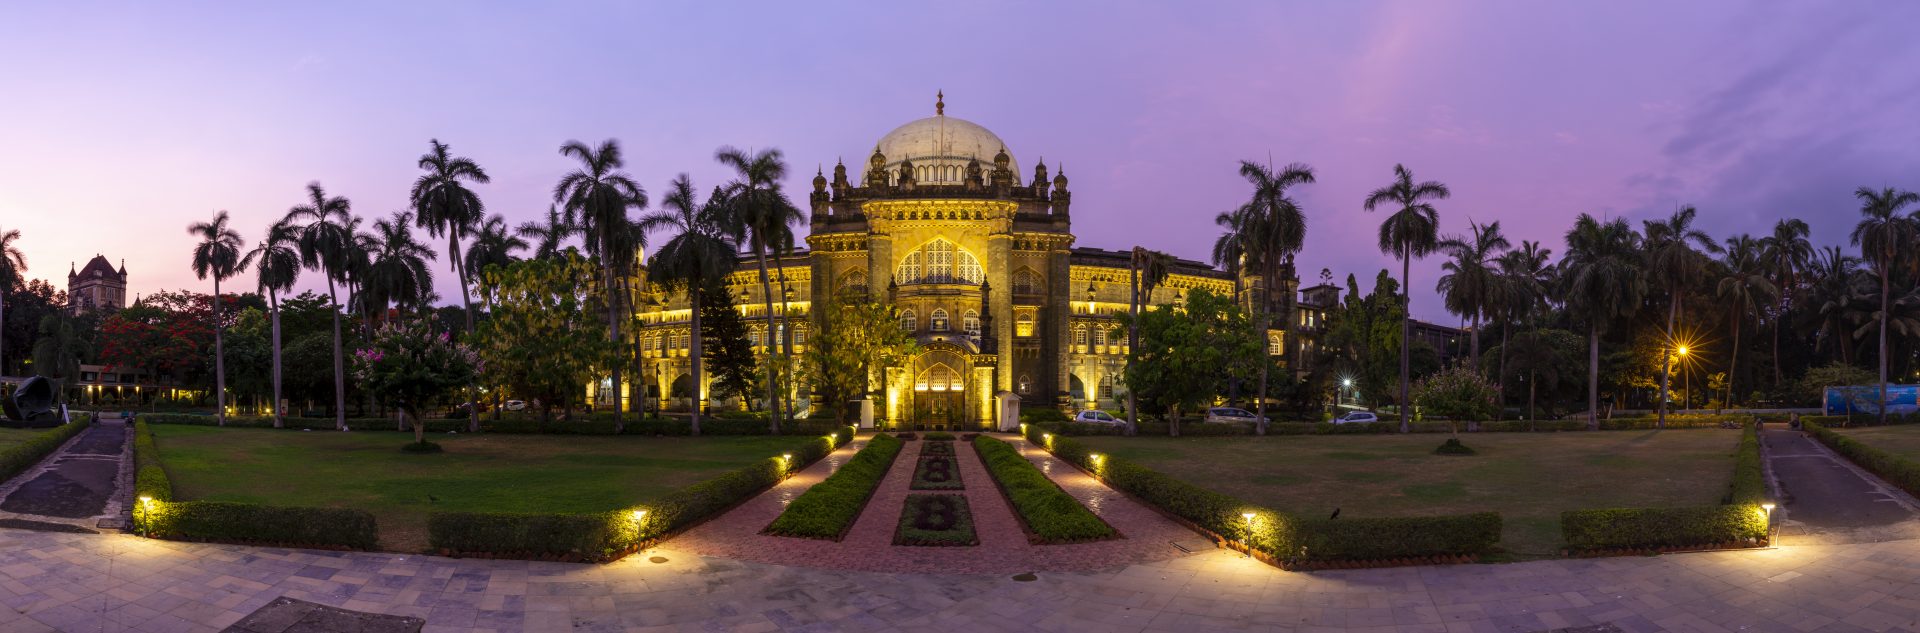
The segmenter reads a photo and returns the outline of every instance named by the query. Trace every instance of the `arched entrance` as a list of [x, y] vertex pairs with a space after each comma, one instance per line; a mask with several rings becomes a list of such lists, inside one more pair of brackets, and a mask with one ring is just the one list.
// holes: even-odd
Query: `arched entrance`
[[916, 428], [931, 430], [952, 430], [961, 428], [968, 420], [966, 409], [967, 378], [971, 371], [967, 356], [949, 345], [928, 346], [926, 352], [915, 358], [911, 366], [913, 400], [911, 425]]

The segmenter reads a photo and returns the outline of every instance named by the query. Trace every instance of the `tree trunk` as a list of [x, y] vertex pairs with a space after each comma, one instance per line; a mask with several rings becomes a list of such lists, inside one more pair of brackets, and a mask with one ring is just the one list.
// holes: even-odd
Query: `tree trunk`
[[1589, 372], [1589, 403], [1588, 426], [1589, 430], [1598, 430], [1598, 389], [1599, 333], [1597, 323], [1590, 329]]
[[[701, 306], [701, 290], [693, 287], [688, 293], [690, 298], [692, 339], [691, 344], [692, 386], [694, 401], [691, 411], [691, 436], [700, 436], [701, 409], [700, 393], [704, 384], [703, 379], [703, 353], [700, 312]], [[705, 280], [695, 281], [696, 286]]]
[[1269, 354], [1268, 309], [1275, 281], [1273, 274], [1277, 268], [1267, 261], [1272, 257], [1263, 257], [1263, 270], [1262, 289], [1257, 298], [1255, 326], [1258, 340], [1260, 365], [1256, 407], [1256, 435], [1264, 436], [1266, 432], [1265, 412], [1271, 360]]
[[[1888, 398], [1888, 356], [1888, 319], [1890, 308], [1890, 271], [1887, 265], [1881, 272], [1881, 304], [1879, 336], [1879, 375], [1880, 387], [1879, 410], [1879, 423], [1884, 426], [1887, 420]], [[1886, 260], [1892, 260], [1889, 255]]]
[[1735, 391], [1734, 386], [1737, 373], [1737, 360], [1740, 338], [1740, 315], [1736, 313], [1733, 320], [1733, 335], [1732, 348], [1730, 353], [1729, 368], [1727, 381], [1726, 396], [1722, 404], [1722, 409], [1733, 406], [1732, 396]]
[[1529, 427], [1530, 431], [1534, 429], [1536, 417], [1535, 410], [1535, 394], [1537, 386], [1537, 378], [1535, 372], [1529, 371], [1528, 385], [1529, 389], [1528, 398], [1528, 412], [1527, 417], [1529, 421]]
[[335, 381], [335, 407], [336, 429], [340, 431], [348, 431], [345, 414], [344, 369], [341, 334], [340, 313], [341, 308], [338, 302], [334, 281], [329, 274], [328, 283], [332, 316], [333, 338], [333, 358]]
[[[1495, 419], [1504, 419], [1504, 409], [1506, 402], [1504, 393], [1508, 353], [1508, 349], [1510, 342], [1509, 331], [1512, 323], [1502, 322], [1502, 328], [1501, 351], [1498, 364], [1498, 377], [1496, 383], [1496, 391], [1499, 403], [1499, 410]], [[1528, 417], [1531, 419], [1531, 412]]]
[[216, 353], [215, 357], [216, 373], [216, 413], [218, 426], [224, 426], [226, 419], [223, 335], [224, 326], [221, 320], [222, 311], [221, 307], [220, 276], [219, 270], [214, 272], [215, 290], [212, 302], [216, 337]]
[[[795, 414], [794, 403], [797, 395], [792, 376], [792, 329], [788, 311], [790, 307], [785, 295], [787, 289], [783, 263], [777, 256], [774, 260], [776, 276], [782, 280], [783, 284], [780, 318], [779, 347], [782, 362], [777, 365], [782, 373], [782, 398], [785, 405], [785, 419], [792, 420]], [[776, 349], [770, 345], [770, 354]]]
[[1168, 420], [1169, 424], [1169, 435], [1172, 437], [1180, 437], [1181, 408], [1177, 405], [1170, 407]]
[[1778, 288], [1781, 295], [1777, 313], [1773, 321], [1772, 350], [1774, 379], [1773, 384], [1774, 389], [1778, 390], [1779, 386], [1783, 379], [1779, 350], [1780, 323], [1785, 317], [1790, 306], [1787, 296], [1789, 292], [1783, 279], [1783, 283]]
[[[773, 315], [771, 287], [768, 274], [766, 248], [762, 245], [757, 245], [755, 249], [758, 262], [761, 283], [763, 291], [764, 319], [769, 335], [775, 330]], [[780, 427], [780, 410], [777, 386], [776, 373], [770, 363], [767, 373], [767, 386], [770, 434], [778, 434]], [[769, 342], [768, 349], [768, 359], [772, 359], [776, 348]]]
[[424, 433], [424, 423], [416, 413], [410, 412], [407, 408], [403, 407], [399, 409], [400, 415], [411, 423], [414, 434], [415, 444], [425, 444]]
[[1680, 303], [1679, 293], [1675, 290], [1666, 325], [1666, 337], [1661, 383], [1659, 393], [1657, 428], [1664, 428], [1667, 415], [1673, 359], [1675, 350], [1674, 323], [1679, 311]]
[[1401, 433], [1409, 433], [1412, 409], [1410, 399], [1410, 324], [1412, 319], [1410, 308], [1410, 249], [1402, 248], [1403, 269], [1402, 290], [1403, 307], [1402, 334], [1400, 354], [1400, 392], [1399, 411], [1401, 419]]
[[272, 380], [273, 396], [272, 407], [274, 414], [274, 428], [284, 428], [282, 405], [282, 363], [280, 310], [277, 298], [277, 291], [269, 288], [269, 295], [272, 312], [271, 332], [272, 338]]
[[7, 374], [6, 367], [4, 360], [4, 332], [5, 314], [4, 310], [5, 298], [6, 293], [11, 290], [11, 282], [0, 284], [0, 376], [4, 376]]
[[[470, 336], [475, 327], [473, 307], [468, 286], [469, 282], [467, 269], [460, 255], [458, 235], [456, 231], [449, 230], [450, 248], [449, 256], [461, 288], [461, 292], [465, 315], [466, 334]], [[469, 381], [466, 392], [469, 416], [469, 433], [479, 433], [480, 425], [477, 406], [480, 400], [477, 389], [477, 374], [474, 379]]]
[[1485, 376], [1479, 360], [1479, 337], [1481, 320], [1480, 314], [1476, 311], [1472, 316], [1472, 328], [1470, 331], [1470, 363], [1474, 372], [1478, 375]]
[[[1128, 360], [1129, 368], [1137, 356], [1139, 344], [1139, 333], [1140, 303], [1138, 262], [1134, 261], [1130, 274], [1130, 310]], [[1127, 401], [1128, 411], [1128, 421], [1125, 435], [1132, 436], [1137, 435], [1137, 426], [1140, 419], [1134, 387], [1129, 384]]]
[[[611, 344], [616, 348], [621, 344], [619, 321], [619, 305], [622, 300], [614, 274], [615, 270], [611, 263], [612, 249], [602, 248], [604, 256], [603, 268], [606, 279], [603, 286], [607, 294], [606, 300], [608, 309], [609, 335]], [[622, 374], [622, 363], [615, 362], [611, 372], [611, 385], [616, 435], [624, 431], [624, 425], [622, 394], [623, 387]]]

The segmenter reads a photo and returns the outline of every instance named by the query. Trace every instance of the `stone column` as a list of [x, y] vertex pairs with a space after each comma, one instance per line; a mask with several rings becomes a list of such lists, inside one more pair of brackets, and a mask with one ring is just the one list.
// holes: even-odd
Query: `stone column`
[[992, 334], [996, 340], [998, 360], [995, 370], [999, 390], [1014, 390], [1014, 359], [1019, 342], [1014, 336], [1013, 292], [1011, 256], [1014, 238], [1007, 232], [998, 232], [988, 236], [988, 248], [985, 273], [990, 285], [989, 308], [992, 314]]
[[1045, 310], [1042, 315], [1045, 327], [1041, 351], [1047, 367], [1053, 374], [1051, 381], [1045, 383], [1053, 386], [1058, 391], [1049, 398], [1063, 411], [1071, 411], [1070, 396], [1069, 352], [1072, 343], [1070, 326], [1074, 291], [1070, 277], [1069, 249], [1062, 243], [1049, 253], [1049, 291]]

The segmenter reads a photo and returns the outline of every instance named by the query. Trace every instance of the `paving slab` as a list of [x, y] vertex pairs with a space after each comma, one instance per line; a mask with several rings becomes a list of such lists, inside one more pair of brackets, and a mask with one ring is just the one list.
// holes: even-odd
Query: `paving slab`
[[26, 480], [13, 486], [0, 503], [0, 511], [20, 515], [69, 519], [81, 519], [101, 516], [107, 512], [109, 501], [117, 494], [128, 429], [122, 421], [103, 421], [91, 425], [59, 451], [43, 460], [42, 465], [22, 475]]
[[1786, 500], [1782, 534], [1787, 540], [1803, 539], [1819, 542], [1866, 542], [1920, 537], [1920, 511], [1911, 497], [1848, 461], [1802, 431], [1786, 428], [1768, 428], [1760, 432], [1768, 465]]

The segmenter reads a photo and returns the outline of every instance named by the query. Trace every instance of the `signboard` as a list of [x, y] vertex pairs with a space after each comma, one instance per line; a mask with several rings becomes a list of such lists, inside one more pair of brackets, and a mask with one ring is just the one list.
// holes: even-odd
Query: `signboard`
[[[1872, 414], [1877, 415], [1880, 411], [1880, 386], [1876, 385], [1827, 387], [1823, 401], [1824, 415]], [[1920, 412], [1920, 385], [1888, 385], [1887, 390], [1887, 412], [1893, 414], [1909, 414]]]

